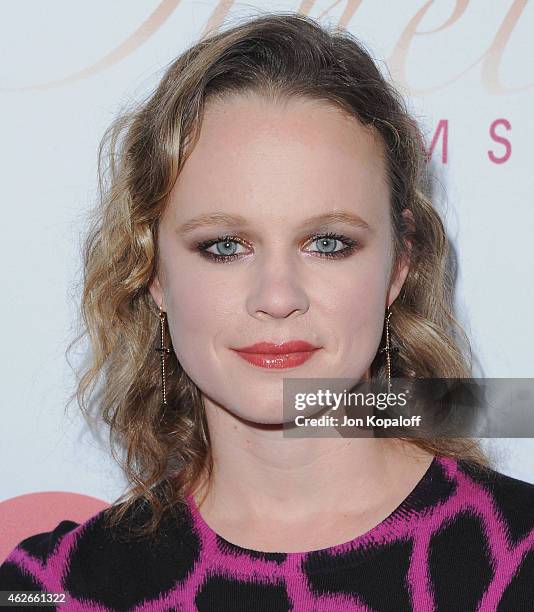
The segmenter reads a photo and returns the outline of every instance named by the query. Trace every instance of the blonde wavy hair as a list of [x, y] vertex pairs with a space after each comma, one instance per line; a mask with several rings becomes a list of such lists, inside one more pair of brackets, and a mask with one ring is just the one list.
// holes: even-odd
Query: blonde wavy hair
[[[144, 101], [116, 118], [105, 133], [98, 151], [100, 196], [84, 246], [82, 309], [83, 331], [70, 346], [87, 336], [90, 342], [90, 363], [81, 371], [74, 396], [89, 424], [104, 423], [108, 426], [112, 453], [128, 478], [128, 490], [105, 511], [110, 526], [116, 526], [137, 501], [150, 508], [149, 519], [139, 528], [130, 528], [129, 536], [154, 534], [164, 514], [184, 501], [185, 494], [193, 489], [203, 474], [211, 475], [213, 465], [209, 434], [200, 391], [182, 368], [173, 352], [167, 359], [167, 407], [162, 407], [159, 344], [159, 315], [148, 288], [158, 269], [158, 223], [167, 201], [167, 197], [199, 135], [205, 104], [235, 93], [256, 93], [273, 100], [300, 97], [325, 100], [370, 128], [381, 138], [387, 155], [395, 262], [405, 254], [406, 238], [411, 242], [411, 267], [398, 299], [392, 305], [391, 338], [401, 351], [394, 355], [395, 376], [425, 378], [464, 378], [472, 376], [472, 354], [467, 336], [453, 316], [453, 283], [448, 265], [449, 247], [443, 223], [423, 189], [426, 161], [420, 132], [398, 91], [382, 76], [368, 51], [346, 30], [323, 27], [310, 18], [293, 12], [258, 15], [223, 31], [213, 32], [180, 55], [169, 65], [154, 92]], [[478, 441], [472, 438], [409, 439], [405, 440], [426, 451], [489, 466], [489, 460]], [[384, 359], [377, 354], [371, 366], [371, 376], [385, 377]], [[98, 383], [102, 384], [94, 416], [90, 405]], [[408, 206], [415, 222], [407, 223], [401, 213]]]

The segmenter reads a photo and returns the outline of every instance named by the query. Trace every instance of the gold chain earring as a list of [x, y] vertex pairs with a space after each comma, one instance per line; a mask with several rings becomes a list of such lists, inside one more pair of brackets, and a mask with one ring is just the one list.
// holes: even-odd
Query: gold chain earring
[[391, 389], [391, 353], [400, 351], [397, 346], [393, 346], [390, 342], [390, 335], [389, 322], [392, 312], [388, 305], [386, 312], [385, 325], [386, 323], [386, 343], [384, 347], [379, 350], [379, 353], [386, 353], [387, 363], [388, 389], [388, 394]]
[[166, 356], [172, 352], [171, 348], [165, 346], [165, 336], [166, 312], [159, 306], [160, 332], [160, 346], [155, 349], [156, 351], [160, 352], [161, 362], [162, 391], [162, 406], [167, 406], [166, 389], [166, 381], [165, 360]]

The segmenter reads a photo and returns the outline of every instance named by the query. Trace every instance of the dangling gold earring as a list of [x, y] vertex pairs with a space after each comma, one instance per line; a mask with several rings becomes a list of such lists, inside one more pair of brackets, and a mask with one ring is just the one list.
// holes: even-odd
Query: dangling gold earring
[[386, 326], [386, 343], [384, 347], [379, 350], [379, 353], [386, 353], [387, 363], [388, 389], [388, 394], [391, 390], [391, 357], [390, 353], [397, 352], [399, 351], [399, 348], [390, 344], [390, 337], [389, 322], [392, 312], [388, 305], [386, 312], [386, 316], [385, 320]]
[[165, 361], [165, 357], [172, 352], [171, 348], [165, 346], [165, 335], [166, 313], [159, 306], [160, 330], [160, 339], [161, 345], [154, 350], [160, 352], [161, 360], [162, 393], [162, 406], [167, 406], [166, 391], [166, 380]]

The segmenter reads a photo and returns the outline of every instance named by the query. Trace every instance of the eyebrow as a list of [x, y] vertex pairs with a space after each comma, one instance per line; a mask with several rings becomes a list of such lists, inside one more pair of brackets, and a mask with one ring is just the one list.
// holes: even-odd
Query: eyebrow
[[[189, 220], [177, 227], [177, 233], [182, 236], [191, 232], [197, 229], [207, 227], [218, 224], [229, 225], [244, 228], [248, 227], [248, 222], [246, 218], [240, 215], [230, 214], [222, 212], [215, 212], [200, 215]], [[317, 225], [326, 226], [341, 222], [357, 228], [372, 232], [373, 231], [369, 224], [357, 214], [345, 211], [333, 211], [333, 212], [316, 215], [309, 218], [300, 226], [303, 230]]]

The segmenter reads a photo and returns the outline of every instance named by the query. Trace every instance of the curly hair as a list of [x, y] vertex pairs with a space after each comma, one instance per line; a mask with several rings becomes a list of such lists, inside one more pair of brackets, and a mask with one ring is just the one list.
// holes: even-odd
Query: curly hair
[[[237, 93], [256, 93], [270, 100], [285, 100], [296, 97], [326, 101], [374, 131], [382, 140], [387, 159], [394, 259], [397, 263], [406, 251], [406, 238], [411, 242], [410, 269], [398, 299], [392, 305], [391, 337], [401, 351], [394, 356], [396, 377], [465, 378], [472, 374], [472, 356], [469, 340], [453, 314], [453, 280], [447, 264], [450, 250], [443, 224], [424, 189], [426, 159], [422, 135], [398, 90], [382, 75], [368, 50], [346, 30], [324, 26], [298, 13], [259, 14], [222, 31], [212, 32], [177, 57], [166, 69], [155, 90], [145, 100], [120, 113], [105, 132], [98, 151], [99, 199], [83, 249], [82, 332], [71, 345], [87, 335], [90, 342], [90, 362], [80, 375], [74, 396], [89, 424], [107, 424], [112, 454], [128, 478], [128, 490], [106, 510], [110, 525], [116, 525], [138, 501], [150, 509], [150, 519], [138, 530], [130, 529], [130, 536], [153, 534], [166, 512], [181, 504], [203, 474], [212, 475], [213, 461], [201, 393], [180, 365], [173, 351], [168, 357], [167, 406], [162, 406], [159, 353], [159, 314], [148, 288], [158, 269], [158, 223], [168, 199], [168, 195], [197, 140], [206, 103]], [[488, 466], [490, 462], [478, 441], [472, 438], [409, 439], [405, 440], [424, 450]], [[384, 376], [384, 360], [377, 355], [371, 364], [371, 376]], [[93, 417], [90, 406], [97, 383], [103, 384]], [[407, 223], [402, 211], [409, 207], [414, 223]]]

